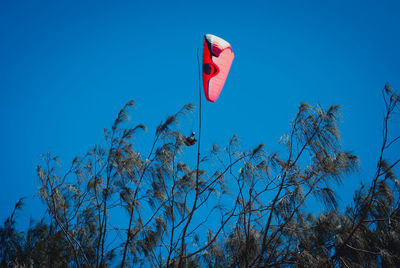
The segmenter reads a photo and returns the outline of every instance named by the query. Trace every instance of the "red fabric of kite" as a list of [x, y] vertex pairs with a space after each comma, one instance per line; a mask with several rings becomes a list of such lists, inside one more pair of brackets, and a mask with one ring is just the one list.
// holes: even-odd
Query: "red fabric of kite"
[[215, 102], [219, 96], [229, 72], [234, 56], [232, 49], [229, 43], [222, 39], [216, 36], [209, 34], [207, 34], [204, 39], [203, 58], [203, 84], [206, 98], [208, 101]]

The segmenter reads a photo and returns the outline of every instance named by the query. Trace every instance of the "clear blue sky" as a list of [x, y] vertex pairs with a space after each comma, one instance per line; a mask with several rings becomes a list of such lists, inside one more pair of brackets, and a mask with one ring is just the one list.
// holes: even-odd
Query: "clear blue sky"
[[[345, 201], [352, 196], [352, 192], [362, 179], [367, 182], [373, 174], [379, 150], [383, 109], [381, 90], [386, 82], [400, 89], [400, 1], [274, 1], [219, 1], [0, 1], [0, 16], [0, 218], [1, 222], [8, 216], [19, 197], [28, 197], [22, 220], [27, 221], [30, 215], [40, 218], [44, 210], [35, 194], [38, 186], [35, 170], [41, 154], [48, 150], [62, 158], [64, 164], [69, 164], [74, 155], [83, 155], [92, 145], [103, 142], [103, 127], [109, 127], [121, 107], [130, 99], [135, 99], [137, 108], [132, 113], [132, 124], [143, 123], [149, 127], [147, 135], [152, 136], [156, 124], [188, 102], [198, 103], [196, 48], [202, 48], [203, 34], [208, 33], [218, 35], [231, 43], [236, 56], [227, 81], [217, 103], [204, 103], [202, 147], [206, 151], [214, 142], [224, 145], [233, 134], [240, 135], [244, 149], [264, 142], [268, 151], [280, 150], [279, 139], [286, 132], [300, 102], [307, 102], [327, 107], [332, 104], [342, 104], [343, 120], [341, 126], [344, 148], [358, 154], [361, 159], [361, 173], [349, 178], [344, 185], [338, 188]], [[182, 128], [188, 132], [197, 125], [188, 123]], [[400, 133], [399, 121], [392, 131]]]

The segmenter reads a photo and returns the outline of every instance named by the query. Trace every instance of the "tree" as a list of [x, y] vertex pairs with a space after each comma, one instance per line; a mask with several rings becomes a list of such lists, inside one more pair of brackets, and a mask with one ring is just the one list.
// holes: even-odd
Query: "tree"
[[[341, 149], [338, 126], [339, 106], [333, 106], [326, 110], [320, 107], [301, 104], [288, 134], [282, 136], [281, 143], [285, 150], [280, 153], [268, 153], [262, 144], [253, 149], [243, 151], [235, 135], [223, 149], [214, 144], [206, 156], [200, 156], [200, 139], [196, 162], [185, 156], [184, 139], [177, 126], [182, 117], [194, 109], [194, 105], [186, 105], [174, 115], [170, 116], [156, 128], [152, 144], [148, 148], [148, 152], [140, 153], [135, 149], [136, 133], [146, 129], [142, 123], [130, 129], [128, 122], [128, 110], [134, 103], [130, 102], [120, 111], [111, 128], [105, 131], [106, 146], [95, 146], [82, 157], [76, 157], [69, 168], [63, 172], [57, 158], [48, 153], [43, 156], [43, 164], [37, 168], [40, 185], [40, 197], [47, 206], [48, 218], [30, 226], [26, 234], [15, 231], [15, 210], [0, 229], [2, 266], [78, 266], [93, 267], [120, 266], [195, 267], [199, 266], [220, 267], [311, 266], [398, 266], [400, 262], [399, 182], [393, 170], [400, 160], [385, 160], [385, 154], [400, 140], [400, 136], [390, 138], [389, 123], [400, 102], [399, 94], [387, 85], [383, 91], [386, 108], [383, 129], [383, 140], [376, 173], [369, 187], [363, 186], [354, 194], [354, 205], [349, 205], [344, 212], [337, 209], [336, 195], [331, 186], [342, 182], [348, 174], [358, 169], [358, 157]], [[313, 197], [326, 207], [326, 212], [316, 215], [305, 212], [304, 205]], [[17, 211], [23, 204], [16, 204]], [[121, 213], [126, 217], [114, 217]]]

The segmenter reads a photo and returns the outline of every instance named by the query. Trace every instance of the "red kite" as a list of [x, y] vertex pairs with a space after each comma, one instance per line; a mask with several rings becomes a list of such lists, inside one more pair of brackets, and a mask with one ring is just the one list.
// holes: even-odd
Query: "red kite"
[[215, 102], [217, 99], [224, 85], [226, 79], [228, 75], [234, 56], [233, 51], [230, 44], [226, 41], [216, 36], [210, 34], [206, 34], [204, 39], [203, 58], [203, 85], [205, 93], [206, 99], [211, 102]]

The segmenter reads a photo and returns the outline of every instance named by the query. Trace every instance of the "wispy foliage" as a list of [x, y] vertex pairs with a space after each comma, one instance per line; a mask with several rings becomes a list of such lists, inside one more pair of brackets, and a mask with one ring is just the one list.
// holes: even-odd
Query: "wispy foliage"
[[[393, 136], [390, 127], [399, 108], [399, 94], [389, 86], [385, 86], [383, 93], [386, 111], [383, 121], [382, 144], [376, 171], [369, 186], [362, 186], [355, 192], [353, 204], [349, 204], [344, 212], [338, 210], [338, 195], [332, 188], [358, 169], [358, 158], [350, 152], [342, 150], [339, 131], [340, 107], [335, 105], [327, 109], [304, 103], [300, 105], [288, 132], [279, 140], [284, 149], [279, 152], [269, 152], [263, 143], [249, 150], [243, 150], [236, 135], [224, 146], [213, 145], [209, 152], [200, 157], [197, 166], [187, 161], [187, 152], [179, 126], [187, 114], [193, 111], [194, 105], [186, 105], [176, 113], [168, 117], [157, 126], [147, 152], [138, 152], [135, 147], [138, 132], [146, 129], [142, 123], [130, 128], [128, 109], [134, 106], [134, 101], [127, 103], [119, 113], [111, 128], [105, 131], [105, 146], [96, 145], [83, 156], [75, 158], [66, 170], [60, 167], [58, 159], [48, 152], [43, 157], [43, 163], [36, 168], [40, 182], [39, 195], [47, 207], [48, 219], [33, 223], [25, 233], [18, 232], [15, 227], [16, 213], [22, 208], [22, 200], [16, 204], [15, 209], [0, 229], [0, 259], [2, 266], [83, 267], [133, 266], [160, 267], [259, 267], [273, 266], [316, 267], [377, 267], [400, 267], [400, 180], [396, 177], [395, 169], [400, 159], [389, 159], [388, 154], [400, 141], [400, 136]], [[317, 215], [306, 212], [305, 206], [310, 199], [319, 201], [324, 208], [324, 212]], [[113, 217], [117, 214], [125, 217]]]

